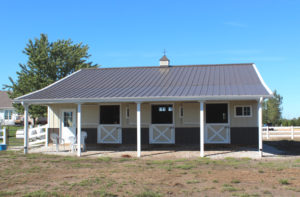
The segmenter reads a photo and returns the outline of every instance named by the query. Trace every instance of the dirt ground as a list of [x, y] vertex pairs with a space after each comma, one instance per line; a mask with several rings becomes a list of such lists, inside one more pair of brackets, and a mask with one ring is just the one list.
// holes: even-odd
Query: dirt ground
[[138, 196], [143, 197], [150, 196], [252, 196], [300, 196], [300, 159], [289, 157], [285, 159], [262, 159], [236, 158], [228, 157], [224, 159], [197, 158], [149, 159], [138, 159], [134, 157], [129, 158], [124, 155], [120, 158], [114, 158], [102, 156], [95, 158], [81, 158], [66, 156], [39, 154], [33, 154], [23, 155], [22, 152], [8, 151], [0, 151], [0, 196]]

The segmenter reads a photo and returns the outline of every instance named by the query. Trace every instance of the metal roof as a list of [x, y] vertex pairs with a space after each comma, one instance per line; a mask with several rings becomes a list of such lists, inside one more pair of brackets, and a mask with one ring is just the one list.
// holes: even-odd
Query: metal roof
[[9, 97], [8, 93], [5, 91], [0, 91], [0, 109], [6, 109], [13, 108], [12, 101]]
[[169, 61], [169, 60], [166, 56], [165, 54], [161, 59], [160, 57], [160, 61]]
[[246, 96], [260, 96], [267, 97], [273, 94], [264, 83], [254, 64], [248, 64], [229, 64], [207, 65], [197, 65], [177, 66], [161, 67], [157, 66], [153, 67], [133, 67], [111, 68], [83, 69], [76, 72], [40, 90], [15, 99], [15, 101], [50, 100], [79, 99], [97, 99], [118, 98], [120, 101], [123, 98], [175, 98], [193, 97], [197, 98], [204, 97], [215, 97]]

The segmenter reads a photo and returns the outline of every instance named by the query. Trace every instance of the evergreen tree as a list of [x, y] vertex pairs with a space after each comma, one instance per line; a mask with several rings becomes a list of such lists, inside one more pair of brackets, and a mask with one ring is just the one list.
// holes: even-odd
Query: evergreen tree
[[[10, 76], [9, 79], [11, 83], [10, 85], [4, 85], [4, 88], [9, 90], [9, 94], [12, 99], [40, 89], [70, 74], [79, 69], [99, 66], [87, 61], [90, 56], [88, 52], [89, 47], [80, 43], [75, 45], [72, 40], [58, 40], [55, 42], [49, 42], [46, 34], [41, 34], [39, 39], [35, 37], [34, 41], [30, 39], [23, 52], [28, 58], [27, 64], [19, 64], [21, 70], [17, 72], [17, 79], [15, 82]], [[32, 118], [46, 116], [46, 106], [30, 105], [29, 112]], [[19, 104], [14, 104], [18, 112], [23, 113], [23, 107]]]
[[274, 93], [274, 97], [264, 101], [263, 106], [263, 121], [265, 124], [269, 124], [276, 125], [280, 124], [280, 121], [282, 113], [282, 106], [281, 108], [283, 97], [279, 95], [275, 89]]

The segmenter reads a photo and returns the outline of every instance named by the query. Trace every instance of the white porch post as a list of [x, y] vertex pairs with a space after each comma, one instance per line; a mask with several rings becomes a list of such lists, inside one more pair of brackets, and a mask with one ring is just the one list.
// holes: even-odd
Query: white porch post
[[140, 157], [141, 155], [141, 104], [139, 101], [137, 104], [137, 157]]
[[24, 154], [27, 154], [28, 152], [28, 129], [29, 131], [28, 122], [28, 113], [29, 105], [25, 103], [22, 103], [24, 108]]
[[200, 157], [204, 157], [204, 123], [205, 125], [204, 120], [204, 102], [202, 101], [200, 101]]
[[81, 155], [81, 105], [80, 102], [77, 106], [77, 147], [78, 145], [77, 150], [77, 156], [80, 157]]
[[47, 106], [47, 127], [45, 131], [46, 133], [45, 140], [46, 138], [45, 147], [48, 147], [49, 139], [49, 135], [50, 121], [50, 106]]
[[258, 102], [258, 129], [259, 143], [258, 141], [259, 147], [258, 145], [259, 156], [262, 157], [263, 149], [262, 131], [262, 121], [263, 123], [262, 116], [263, 116], [262, 113], [262, 106], [263, 98], [261, 97]]

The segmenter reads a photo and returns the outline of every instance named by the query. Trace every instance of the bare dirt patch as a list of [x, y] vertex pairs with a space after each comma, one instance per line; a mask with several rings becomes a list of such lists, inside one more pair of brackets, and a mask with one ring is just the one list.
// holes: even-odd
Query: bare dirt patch
[[37, 154], [30, 154], [25, 156], [20, 152], [5, 151], [0, 153], [0, 196], [201, 196], [252, 196], [296, 196], [300, 195], [300, 160], [295, 159], [285, 160], [254, 160], [247, 158], [235, 159], [237, 158], [229, 158], [214, 160], [208, 158], [156, 160], [150, 160], [131, 158], [112, 158], [108, 157], [90, 158], [83, 158]]

